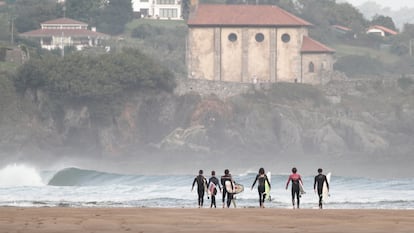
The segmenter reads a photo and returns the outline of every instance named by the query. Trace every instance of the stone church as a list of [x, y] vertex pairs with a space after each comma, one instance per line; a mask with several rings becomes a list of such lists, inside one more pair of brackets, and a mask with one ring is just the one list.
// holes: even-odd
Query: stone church
[[195, 6], [187, 22], [189, 29], [187, 44], [187, 62], [189, 78], [233, 82], [272, 82], [285, 82], [318, 83], [320, 74], [325, 71], [332, 71], [334, 61], [334, 50], [309, 37], [308, 30], [312, 25], [308, 22], [287, 12], [276, 6], [264, 5], [235, 5], [201, 4]]

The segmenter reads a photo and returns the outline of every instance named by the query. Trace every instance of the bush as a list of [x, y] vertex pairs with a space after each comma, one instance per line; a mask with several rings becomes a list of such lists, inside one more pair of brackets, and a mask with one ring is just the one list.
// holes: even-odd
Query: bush
[[110, 98], [121, 94], [129, 90], [142, 90], [153, 89], [163, 91], [172, 91], [175, 86], [174, 76], [167, 70], [154, 61], [137, 50], [129, 49], [117, 54], [106, 54], [98, 56], [86, 56], [81, 53], [75, 53], [64, 57], [63, 59], [57, 56], [47, 56], [40, 59], [32, 59], [21, 67], [19, 69], [15, 78], [15, 85], [18, 90], [24, 92], [27, 88], [36, 89], [40, 89], [53, 96], [65, 98], [84, 98], [93, 99]]
[[338, 59], [334, 65], [334, 69], [343, 72], [350, 77], [358, 75], [382, 75], [386, 70], [384, 64], [378, 60], [367, 56], [353, 55], [345, 56]]
[[410, 88], [414, 83], [413, 79], [405, 77], [402, 77], [398, 79], [398, 84], [401, 89], [406, 90]]

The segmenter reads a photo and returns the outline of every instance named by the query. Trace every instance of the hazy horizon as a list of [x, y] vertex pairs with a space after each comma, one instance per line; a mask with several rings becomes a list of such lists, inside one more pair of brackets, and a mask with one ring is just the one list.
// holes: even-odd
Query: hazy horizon
[[365, 3], [366, 2], [374, 2], [384, 7], [389, 7], [393, 10], [395, 10], [395, 11], [405, 7], [412, 8], [414, 8], [414, 1], [398, 0], [355, 0], [343, 0], [346, 1], [357, 7]]

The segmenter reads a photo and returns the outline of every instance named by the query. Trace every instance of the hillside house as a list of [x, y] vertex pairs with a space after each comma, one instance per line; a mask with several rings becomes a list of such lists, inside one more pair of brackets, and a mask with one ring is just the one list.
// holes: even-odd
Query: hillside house
[[182, 19], [181, 6], [181, 0], [132, 0], [134, 14], [137, 15], [137, 13], [141, 17], [151, 18], [158, 19], [165, 19], [178, 20]]
[[275, 6], [265, 5], [236, 5], [202, 4], [195, 7], [188, 21], [189, 30], [187, 44], [187, 63], [189, 78], [211, 80], [235, 82], [275, 82], [282, 81], [289, 82], [320, 83], [319, 75], [324, 71], [329, 71], [333, 69], [334, 57], [334, 50], [316, 41], [308, 36], [308, 30], [311, 24]]
[[42, 48], [49, 50], [57, 49], [61, 49], [68, 46], [74, 46], [77, 50], [81, 50], [87, 47], [95, 47], [101, 45], [101, 42], [110, 38], [108, 35], [97, 32], [94, 27], [89, 31], [87, 23], [82, 22], [68, 18], [60, 18], [41, 23], [41, 28], [39, 29], [19, 34], [23, 37], [38, 39]]
[[378, 25], [374, 25], [369, 28], [368, 29], [366, 33], [369, 34], [373, 34], [378, 35], [382, 37], [390, 36], [399, 34], [395, 31], [391, 29], [387, 28], [383, 26]]
[[342, 34], [347, 34], [352, 33], [352, 29], [344, 26], [338, 25], [332, 25], [331, 28], [336, 32]]

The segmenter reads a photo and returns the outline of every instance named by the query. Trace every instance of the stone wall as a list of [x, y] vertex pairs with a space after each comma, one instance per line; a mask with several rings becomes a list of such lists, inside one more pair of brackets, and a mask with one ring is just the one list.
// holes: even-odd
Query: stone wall
[[205, 96], [213, 94], [217, 95], [218, 97], [222, 99], [233, 96], [245, 93], [252, 91], [256, 88], [261, 88], [262, 84], [244, 83], [229, 82], [219, 81], [214, 81], [199, 79], [177, 79], [177, 86], [174, 92], [178, 95], [181, 95], [193, 92], [200, 94], [201, 96]]
[[[219, 98], [223, 99], [240, 94], [258, 91], [268, 90], [274, 83], [267, 82], [247, 83], [228, 82], [199, 79], [192, 79], [182, 78], [177, 80], [177, 86], [174, 92], [178, 95], [181, 95], [194, 92], [199, 94], [202, 96], [207, 96], [213, 94], [217, 95]], [[382, 88], [391, 88], [393, 89], [397, 87], [397, 79], [388, 79], [367, 77], [363, 79], [348, 79], [343, 73], [337, 72], [326, 71], [321, 73], [319, 79], [321, 82], [317, 85], [321, 85], [326, 95], [335, 98], [344, 94], [355, 95], [359, 95], [360, 91], [364, 90], [364, 87], [371, 86]]]

